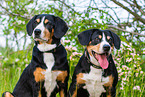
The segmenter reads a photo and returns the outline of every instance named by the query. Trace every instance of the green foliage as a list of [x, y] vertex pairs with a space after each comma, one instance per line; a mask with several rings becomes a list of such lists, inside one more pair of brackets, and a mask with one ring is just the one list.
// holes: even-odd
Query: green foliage
[[[23, 70], [30, 62], [32, 55], [32, 50], [33, 44], [28, 45], [26, 41], [29, 37], [27, 37], [26, 29], [26, 25], [29, 20], [35, 15], [44, 13], [48, 14], [52, 14], [60, 17], [66, 21], [69, 27], [69, 31], [67, 33], [64, 37], [63, 42], [68, 54], [68, 58], [70, 69], [70, 76], [69, 85], [71, 82], [72, 76], [74, 69], [77, 64], [80, 57], [83, 54], [85, 47], [80, 44], [77, 37], [78, 33], [88, 29], [94, 28], [101, 29], [110, 29], [108, 25], [112, 25], [116, 23], [121, 28], [126, 28], [126, 24], [129, 29], [135, 29], [134, 32], [141, 33], [145, 28], [144, 24], [142, 24], [134, 18], [133, 22], [122, 22], [118, 18], [119, 23], [110, 16], [112, 16], [107, 9], [103, 9], [95, 8], [89, 4], [89, 7], [85, 9], [80, 11], [80, 9], [75, 9], [77, 4], [73, 2], [68, 4], [62, 1], [58, 0], [50, 1], [46, 0], [40, 1], [42, 0], [4, 0], [0, 2], [0, 8], [3, 8], [0, 11], [0, 26], [3, 26], [2, 30], [0, 35], [4, 37], [6, 41], [5, 47], [0, 47], [0, 94], [5, 91], [12, 91], [20, 76]], [[141, 40], [140, 36], [126, 32], [121, 30], [111, 29], [112, 30], [119, 35], [123, 43], [121, 49], [114, 54], [114, 59], [118, 70], [119, 76], [119, 80], [117, 88], [117, 97], [143, 97], [145, 94], [145, 84], [144, 86], [145, 78], [145, 58], [142, 54], [145, 44], [145, 42]], [[16, 44], [13, 48], [10, 44], [10, 42], [16, 42]], [[20, 48], [22, 45], [24, 49], [20, 50]], [[24, 40], [24, 43], [21, 43], [20, 40]], [[142, 52], [139, 56], [138, 52]], [[105, 2], [110, 2], [109, 0]], [[16, 51], [16, 47], [18, 48]], [[23, 35], [20, 37], [18, 36]]]

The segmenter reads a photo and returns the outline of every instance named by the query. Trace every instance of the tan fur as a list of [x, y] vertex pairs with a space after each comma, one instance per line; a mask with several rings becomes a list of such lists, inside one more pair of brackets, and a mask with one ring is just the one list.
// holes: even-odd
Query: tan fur
[[88, 45], [87, 48], [88, 51], [91, 56], [94, 56], [92, 54], [92, 50], [99, 53], [100, 43], [94, 46], [92, 45]]
[[100, 34], [99, 36], [100, 40], [102, 37]]
[[38, 96], [38, 97], [42, 97], [41, 92], [40, 90]]
[[76, 89], [73, 94], [72, 97], [76, 97], [77, 95], [77, 89]]
[[12, 95], [10, 94], [12, 93], [6, 92], [5, 95], [5, 97], [15, 97]]
[[[63, 84], [67, 76], [67, 71], [59, 71], [62, 72], [58, 75], [56, 80], [59, 81], [61, 81]], [[55, 72], [55, 71], [54, 70], [54, 72]]]
[[46, 18], [44, 22], [45, 24], [49, 22], [48, 18], [47, 20]]
[[111, 37], [109, 36], [107, 36], [108, 41]]
[[37, 23], [41, 22], [40, 21], [40, 19], [36, 19]]
[[111, 74], [109, 77], [109, 82], [104, 84], [105, 87], [107, 87], [107, 97], [111, 97], [111, 90], [114, 78]]
[[64, 90], [62, 88], [59, 93], [60, 95], [60, 97], [65, 97], [64, 94]]
[[85, 82], [86, 81], [82, 79], [83, 77], [83, 73], [79, 73], [77, 76], [77, 84], [84, 84]]
[[36, 69], [33, 74], [34, 74], [35, 80], [37, 82], [39, 82], [44, 81], [45, 77], [45, 75], [41, 72], [45, 72], [46, 70], [39, 67], [37, 68]]

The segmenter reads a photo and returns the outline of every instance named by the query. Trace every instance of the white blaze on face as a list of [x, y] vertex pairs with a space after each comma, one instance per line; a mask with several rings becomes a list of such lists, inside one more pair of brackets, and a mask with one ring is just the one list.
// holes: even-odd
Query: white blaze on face
[[[111, 47], [109, 43], [107, 41], [104, 33], [103, 32], [102, 43], [101, 41], [99, 51], [100, 55], [102, 53], [104, 53], [103, 47], [105, 44], [110, 46]], [[108, 53], [112, 52], [111, 51], [111, 49], [110, 49]]]
[[43, 33], [45, 29], [44, 24], [45, 17], [46, 16], [42, 17], [41, 22], [37, 25], [33, 31], [33, 38], [35, 38], [35, 32], [34, 34], [35, 29], [40, 29], [41, 31], [40, 38], [43, 38], [44, 37], [44, 33]]

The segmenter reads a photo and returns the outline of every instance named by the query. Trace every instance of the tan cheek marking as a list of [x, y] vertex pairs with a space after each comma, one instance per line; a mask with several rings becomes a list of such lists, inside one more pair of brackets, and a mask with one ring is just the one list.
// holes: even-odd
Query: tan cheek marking
[[12, 93], [6, 92], [5, 97], [15, 97], [12, 95], [10, 94]]
[[94, 51], [99, 53], [100, 43], [94, 46], [91, 45], [87, 46], [87, 49], [90, 55], [92, 56], [92, 54], [91, 50], [95, 50]]
[[49, 20], [47, 19], [46, 18], [44, 22], [45, 24], [48, 23]]
[[46, 71], [46, 70], [39, 67], [37, 68], [36, 69], [33, 74], [34, 74], [35, 80], [36, 82], [40, 82], [44, 80], [45, 78], [44, 74], [42, 73]]
[[107, 36], [108, 41], [111, 37], [109, 36]]
[[100, 34], [99, 36], [100, 40], [102, 37]]
[[47, 31], [49, 30], [45, 28], [44, 33], [43, 31], [44, 35], [44, 39], [45, 37], [48, 41], [49, 40], [51, 35], [49, 31]]
[[53, 28], [51, 33], [50, 40], [46, 43], [51, 44], [52, 42], [52, 38], [54, 34], [54, 30]]
[[[67, 76], [68, 76], [67, 71], [61, 71], [61, 73], [57, 76], [56, 80], [59, 81], [61, 81], [63, 84], [65, 80]], [[56, 72], [55, 70], [54, 72]]]
[[77, 76], [77, 84], [84, 84], [86, 81], [82, 79], [83, 77], [83, 73], [79, 73]]
[[37, 23], [41, 22], [40, 21], [40, 19], [36, 19]]

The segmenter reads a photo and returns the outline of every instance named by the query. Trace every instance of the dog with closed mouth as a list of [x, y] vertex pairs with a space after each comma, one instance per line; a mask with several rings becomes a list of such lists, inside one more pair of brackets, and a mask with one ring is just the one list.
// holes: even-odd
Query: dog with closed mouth
[[68, 80], [69, 74], [69, 68], [67, 58], [67, 54], [65, 49], [63, 45], [61, 44], [60, 39], [64, 36], [68, 29], [66, 22], [59, 17], [53, 15], [47, 14], [39, 14], [41, 15], [36, 15], [30, 20], [26, 26], [27, 31], [28, 35], [32, 35], [35, 41], [35, 45], [33, 49], [32, 57], [31, 62], [24, 70], [12, 93], [8, 92], [3, 93], [3, 97], [55, 97], [59, 91], [60, 97], [66, 97], [67, 93]]
[[78, 39], [81, 45], [85, 45], [86, 47], [86, 48], [77, 65], [75, 68], [74, 73], [72, 78], [72, 82], [70, 86], [69, 91], [68, 93], [69, 97], [115, 97], [116, 93], [116, 87], [118, 80], [118, 75], [117, 70], [115, 66], [114, 62], [112, 58], [111, 52], [115, 46], [116, 50], [120, 48], [121, 41], [119, 37], [114, 33], [109, 30], [90, 29], [82, 32], [78, 35]]

